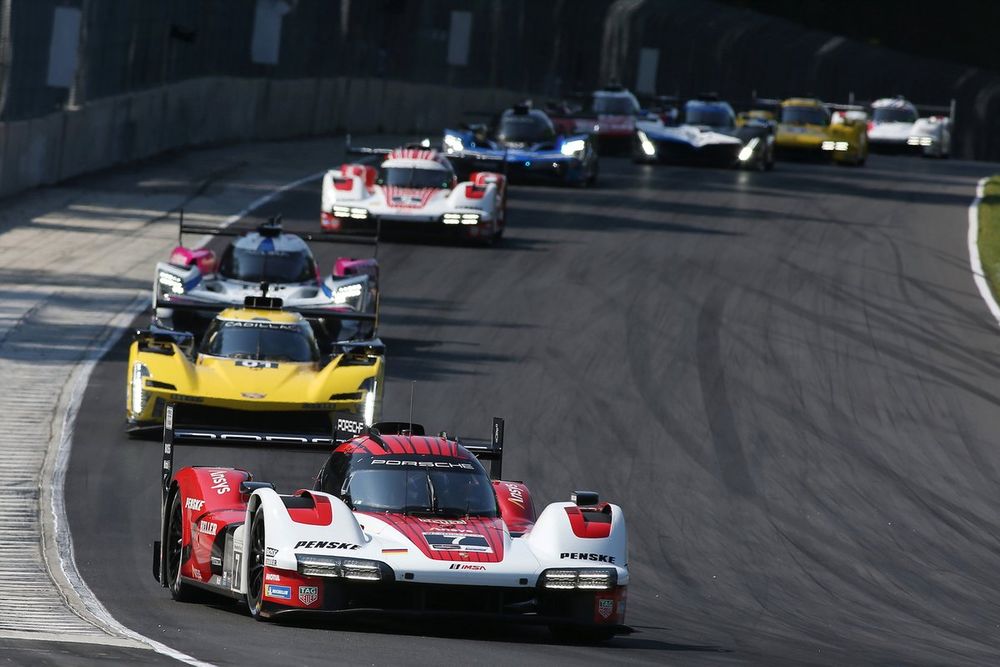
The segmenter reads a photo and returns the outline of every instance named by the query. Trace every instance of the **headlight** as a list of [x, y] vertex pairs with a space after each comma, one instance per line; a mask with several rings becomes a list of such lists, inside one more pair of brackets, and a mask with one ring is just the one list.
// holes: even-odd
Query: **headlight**
[[374, 417], [376, 393], [376, 384], [374, 381], [371, 388], [367, 393], [364, 400], [364, 415], [363, 415], [366, 426], [371, 426], [374, 422]]
[[578, 153], [582, 153], [585, 149], [586, 145], [585, 141], [581, 139], [577, 139], [566, 142], [562, 145], [561, 150], [562, 154], [568, 156], [572, 156]]
[[339, 205], [334, 205], [332, 213], [334, 217], [342, 219], [354, 219], [363, 220], [368, 218], [369, 214], [368, 210], [363, 208], [351, 207]]
[[305, 575], [358, 580], [377, 581], [383, 579], [383, 568], [381, 563], [369, 560], [319, 555], [308, 555], [296, 554], [298, 573]]
[[583, 569], [551, 569], [543, 572], [540, 579], [541, 584], [545, 589], [564, 590], [609, 590], [617, 586], [617, 570], [608, 568], [585, 568]]
[[150, 376], [150, 372], [147, 366], [140, 362], [133, 363], [131, 386], [131, 411], [136, 417], [143, 412], [149, 397], [143, 388], [143, 379]]
[[738, 155], [739, 161], [746, 162], [752, 158], [757, 146], [759, 145], [760, 138], [754, 137], [741, 149]]
[[363, 287], [361, 283], [354, 283], [356, 284], [345, 285], [337, 288], [333, 296], [333, 300], [335, 304], [344, 304], [354, 301], [350, 305], [357, 307], [356, 301], [360, 298], [363, 291]]
[[465, 149], [462, 141], [458, 136], [452, 135], [445, 135], [444, 139], [444, 143], [447, 153], [461, 152]]
[[648, 137], [643, 131], [639, 130], [637, 134], [642, 149], [646, 156], [652, 157], [655, 155], [656, 151], [655, 145], [650, 141]]
[[183, 281], [180, 277], [164, 271], [160, 271], [157, 278], [157, 282], [160, 288], [161, 293], [169, 292], [176, 295], [185, 293]]

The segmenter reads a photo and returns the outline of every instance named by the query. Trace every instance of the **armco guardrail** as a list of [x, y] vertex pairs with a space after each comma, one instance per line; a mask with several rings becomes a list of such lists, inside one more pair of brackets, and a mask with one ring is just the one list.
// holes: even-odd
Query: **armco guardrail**
[[466, 109], [496, 109], [522, 98], [522, 93], [474, 88], [454, 89], [445, 86], [372, 79], [339, 78], [287, 80], [210, 77], [180, 82], [160, 88], [97, 100], [77, 109], [60, 111], [36, 119], [0, 123], [0, 196], [180, 148], [214, 143], [324, 135], [344, 130], [362, 133], [426, 134], [435, 140], [444, 126], [457, 122]]

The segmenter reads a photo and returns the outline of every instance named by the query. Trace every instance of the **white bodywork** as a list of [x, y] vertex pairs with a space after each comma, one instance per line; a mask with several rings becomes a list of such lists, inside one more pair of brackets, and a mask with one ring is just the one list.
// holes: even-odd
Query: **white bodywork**
[[[875, 101], [872, 105], [873, 113], [868, 132], [869, 143], [874, 146], [897, 147], [901, 149], [906, 147], [927, 156], [946, 157], [951, 153], [951, 119], [947, 116], [918, 117], [917, 107], [903, 98], [886, 98]], [[897, 109], [911, 114], [915, 121], [877, 121], [874, 114], [880, 109]]]
[[[460, 182], [451, 187], [427, 188], [410, 188], [376, 184], [367, 185], [364, 176], [349, 170], [331, 169], [324, 176], [322, 187], [322, 214], [354, 222], [363, 221], [375, 228], [376, 219], [420, 223], [440, 223], [452, 225], [477, 225], [495, 228], [502, 213], [502, 197], [503, 175], [486, 172], [479, 173], [475, 181]], [[439, 171], [443, 181], [453, 178], [453, 173], [436, 159], [396, 158], [391, 157], [382, 163], [382, 169], [397, 168]], [[335, 180], [340, 181], [350, 179], [350, 189], [335, 188]], [[476, 193], [474, 197], [466, 196], [470, 192]]]
[[[627, 531], [621, 507], [611, 504], [612, 522], [610, 535], [606, 538], [578, 538], [573, 531], [564, 508], [576, 506], [566, 502], [550, 504], [541, 514], [531, 530], [519, 537], [512, 537], [505, 525], [503, 535], [503, 559], [495, 563], [482, 563], [482, 569], [455, 569], [456, 561], [430, 559], [405, 536], [387, 522], [369, 514], [357, 515], [336, 496], [315, 491], [309, 493], [328, 498], [333, 508], [331, 523], [325, 526], [296, 523], [290, 516], [277, 493], [269, 488], [255, 490], [248, 506], [245, 523], [236, 529], [232, 542], [236, 556], [227, 555], [225, 580], [231, 581], [233, 593], [245, 594], [248, 577], [249, 545], [245, 538], [258, 507], [264, 512], [266, 544], [274, 560], [267, 566], [296, 573], [298, 566], [296, 555], [326, 555], [378, 561], [386, 564], [397, 574], [396, 582], [532, 588], [537, 585], [539, 576], [545, 569], [603, 568], [616, 569], [618, 586], [628, 585]], [[295, 545], [305, 541], [334, 542], [352, 546], [347, 548], [296, 550]], [[583, 554], [602, 554], [614, 562], [592, 562], [565, 558], [565, 554]], [[233, 567], [241, 568], [237, 577], [228, 577]], [[382, 552], [387, 549], [407, 551], [390, 555]], [[403, 572], [414, 575], [404, 580]]]

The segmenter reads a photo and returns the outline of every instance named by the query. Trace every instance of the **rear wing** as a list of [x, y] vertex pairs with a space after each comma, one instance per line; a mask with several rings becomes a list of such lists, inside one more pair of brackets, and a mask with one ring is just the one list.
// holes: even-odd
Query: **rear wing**
[[[281, 213], [271, 217], [267, 221], [254, 228], [190, 224], [184, 222], [184, 209], [179, 209], [178, 242], [182, 246], [184, 233], [192, 234], [235, 237], [239, 237], [251, 232], [256, 232], [264, 236], [276, 236], [284, 232]], [[358, 234], [316, 235], [306, 232], [287, 232], [297, 236], [308, 242], [374, 245], [376, 257], [381, 233], [381, 225], [377, 220], [374, 234]]]
[[[453, 440], [482, 461], [489, 461], [490, 477], [495, 480], [502, 479], [502, 466], [504, 431], [504, 418], [494, 417], [493, 422], [492, 437], [488, 439], [477, 439], [452, 437]], [[421, 424], [412, 422], [384, 421], [372, 425], [368, 431], [372, 436], [407, 433], [411, 435], [421, 436], [425, 434], [425, 427]], [[440, 437], [449, 437], [446, 432], [441, 432]]]

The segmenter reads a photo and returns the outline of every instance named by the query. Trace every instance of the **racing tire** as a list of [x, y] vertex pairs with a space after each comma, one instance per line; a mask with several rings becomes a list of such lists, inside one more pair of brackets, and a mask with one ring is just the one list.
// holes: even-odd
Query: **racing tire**
[[267, 620], [262, 612], [263, 604], [265, 557], [265, 521], [262, 509], [258, 508], [252, 520], [248, 542], [247, 562], [246, 599], [251, 616], [256, 620], [262, 622]]
[[195, 601], [198, 591], [190, 585], [183, 582], [181, 575], [181, 570], [183, 551], [183, 524], [182, 505], [179, 491], [173, 494], [168, 516], [166, 539], [166, 574], [169, 590], [174, 601], [185, 602]]
[[550, 632], [557, 641], [568, 644], [591, 645], [602, 643], [608, 641], [614, 637], [615, 632], [610, 629], [595, 627], [568, 626], [554, 624], [549, 626]]

